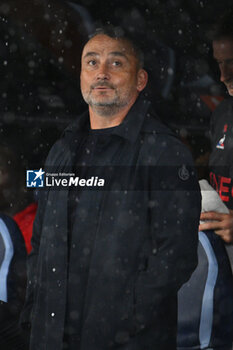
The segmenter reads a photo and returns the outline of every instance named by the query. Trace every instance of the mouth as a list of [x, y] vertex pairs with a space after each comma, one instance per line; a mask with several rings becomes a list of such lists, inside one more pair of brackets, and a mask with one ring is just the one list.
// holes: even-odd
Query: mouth
[[95, 90], [112, 90], [112, 88], [105, 86], [101, 86], [93, 88]]
[[115, 88], [109, 84], [99, 83], [100, 84], [93, 85], [91, 86], [91, 90], [96, 90], [101, 91], [112, 90]]

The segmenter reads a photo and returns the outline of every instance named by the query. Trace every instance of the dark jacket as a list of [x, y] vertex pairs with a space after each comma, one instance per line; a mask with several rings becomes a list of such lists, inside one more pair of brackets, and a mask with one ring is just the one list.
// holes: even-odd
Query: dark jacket
[[[107, 145], [99, 145], [99, 170], [103, 178], [108, 176], [108, 190], [103, 190], [100, 213], [96, 230], [85, 300], [81, 340], [74, 349], [89, 350], [124, 349], [124, 350], [175, 349], [177, 302], [177, 291], [184, 282], [188, 280], [197, 263], [197, 237], [200, 209], [200, 196], [198, 184], [192, 166], [191, 156], [183, 144], [149, 112], [150, 103], [139, 99], [132, 108], [123, 122], [112, 134]], [[29, 260], [28, 300], [24, 315], [24, 321], [32, 322], [31, 343], [31, 350], [62, 349], [66, 303], [67, 273], [67, 213], [68, 187], [60, 190], [46, 190], [42, 191], [35, 223], [32, 242], [33, 250]], [[51, 150], [47, 160], [47, 167], [54, 172], [72, 172], [76, 148], [83, 123], [88, 117], [87, 112], [73, 125], [66, 130], [64, 137], [57, 142]], [[112, 171], [109, 179], [106, 158], [112, 146], [118, 144], [111, 166], [125, 171]], [[92, 201], [92, 190], [86, 192]], [[91, 220], [91, 212], [87, 219]]]

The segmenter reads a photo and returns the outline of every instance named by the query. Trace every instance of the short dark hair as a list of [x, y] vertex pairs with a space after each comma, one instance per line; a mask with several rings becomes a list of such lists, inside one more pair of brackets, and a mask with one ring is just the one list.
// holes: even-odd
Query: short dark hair
[[219, 40], [223, 38], [229, 38], [233, 39], [233, 8], [230, 8], [221, 16], [218, 22], [214, 27], [213, 33], [212, 36], [212, 40]]
[[121, 27], [110, 25], [105, 25], [95, 29], [93, 33], [89, 35], [89, 40], [94, 37], [98, 35], [105, 35], [111, 37], [109, 38], [117, 39], [126, 40], [132, 47], [136, 57], [138, 61], [138, 64], [139, 68], [143, 68], [144, 64], [144, 55], [141, 48], [136, 41], [136, 40], [133, 35], [132, 35], [125, 30]]

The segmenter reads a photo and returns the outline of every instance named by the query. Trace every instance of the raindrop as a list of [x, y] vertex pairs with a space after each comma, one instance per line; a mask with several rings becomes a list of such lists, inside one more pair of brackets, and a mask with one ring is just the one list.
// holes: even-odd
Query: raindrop
[[85, 254], [83, 255], [87, 255], [86, 256], [90, 254], [90, 249], [88, 248], [84, 248], [83, 253]]
[[35, 67], [35, 62], [31, 60], [31, 61], [28, 62], [28, 66], [31, 68]]
[[14, 42], [11, 46], [10, 44], [10, 52], [16, 52], [18, 48], [16, 44]]

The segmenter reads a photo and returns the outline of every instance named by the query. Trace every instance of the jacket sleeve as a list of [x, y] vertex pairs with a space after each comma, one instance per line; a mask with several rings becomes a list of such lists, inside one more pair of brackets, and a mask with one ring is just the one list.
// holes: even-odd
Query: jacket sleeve
[[151, 170], [150, 211], [151, 215], [150, 229], [150, 233], [152, 245], [149, 248], [148, 260], [146, 269], [139, 273], [136, 283], [135, 291], [136, 305], [136, 315], [139, 320], [146, 323], [153, 309], [158, 311], [161, 305], [166, 304], [166, 301], [173, 300], [174, 307], [176, 307], [176, 294], [181, 285], [187, 281], [197, 265], [198, 228], [200, 213], [200, 203], [201, 199], [199, 187], [191, 157], [187, 149], [182, 144], [178, 143], [167, 151], [162, 153], [155, 171]]
[[[23, 329], [30, 329], [32, 315], [38, 276], [38, 258], [40, 249], [42, 229], [44, 228], [44, 218], [48, 205], [49, 189], [43, 187], [40, 191], [37, 211], [33, 226], [33, 233], [31, 241], [32, 250], [27, 260], [27, 282], [26, 299], [24, 307], [21, 316], [20, 322]], [[67, 149], [63, 141], [63, 139], [59, 139], [52, 147], [46, 160], [44, 168], [45, 172], [56, 172], [57, 167], [64, 161], [66, 155], [68, 154]]]
[[32, 246], [32, 250], [27, 259], [27, 282], [26, 297], [24, 307], [20, 319], [21, 326], [25, 331], [30, 329], [32, 309], [34, 300], [34, 295], [36, 283], [37, 260], [40, 244], [41, 231], [42, 227], [44, 211], [47, 195], [47, 191], [43, 190], [40, 193], [38, 207], [35, 219], [33, 225], [33, 233], [31, 241]]
[[[27, 259], [27, 282], [26, 299], [24, 307], [21, 316], [20, 320], [21, 326], [24, 330], [30, 329], [33, 306], [37, 281], [37, 272], [38, 270], [37, 265], [39, 250], [40, 250], [41, 236], [43, 225], [44, 218], [49, 192], [50, 191], [45, 188], [41, 189], [40, 188], [38, 206], [35, 219], [33, 225], [33, 232], [31, 242], [32, 250]], [[54, 144], [49, 153], [45, 163], [44, 170], [50, 172], [54, 170], [56, 165], [62, 158], [61, 154], [64, 150], [62, 144], [62, 138]]]

